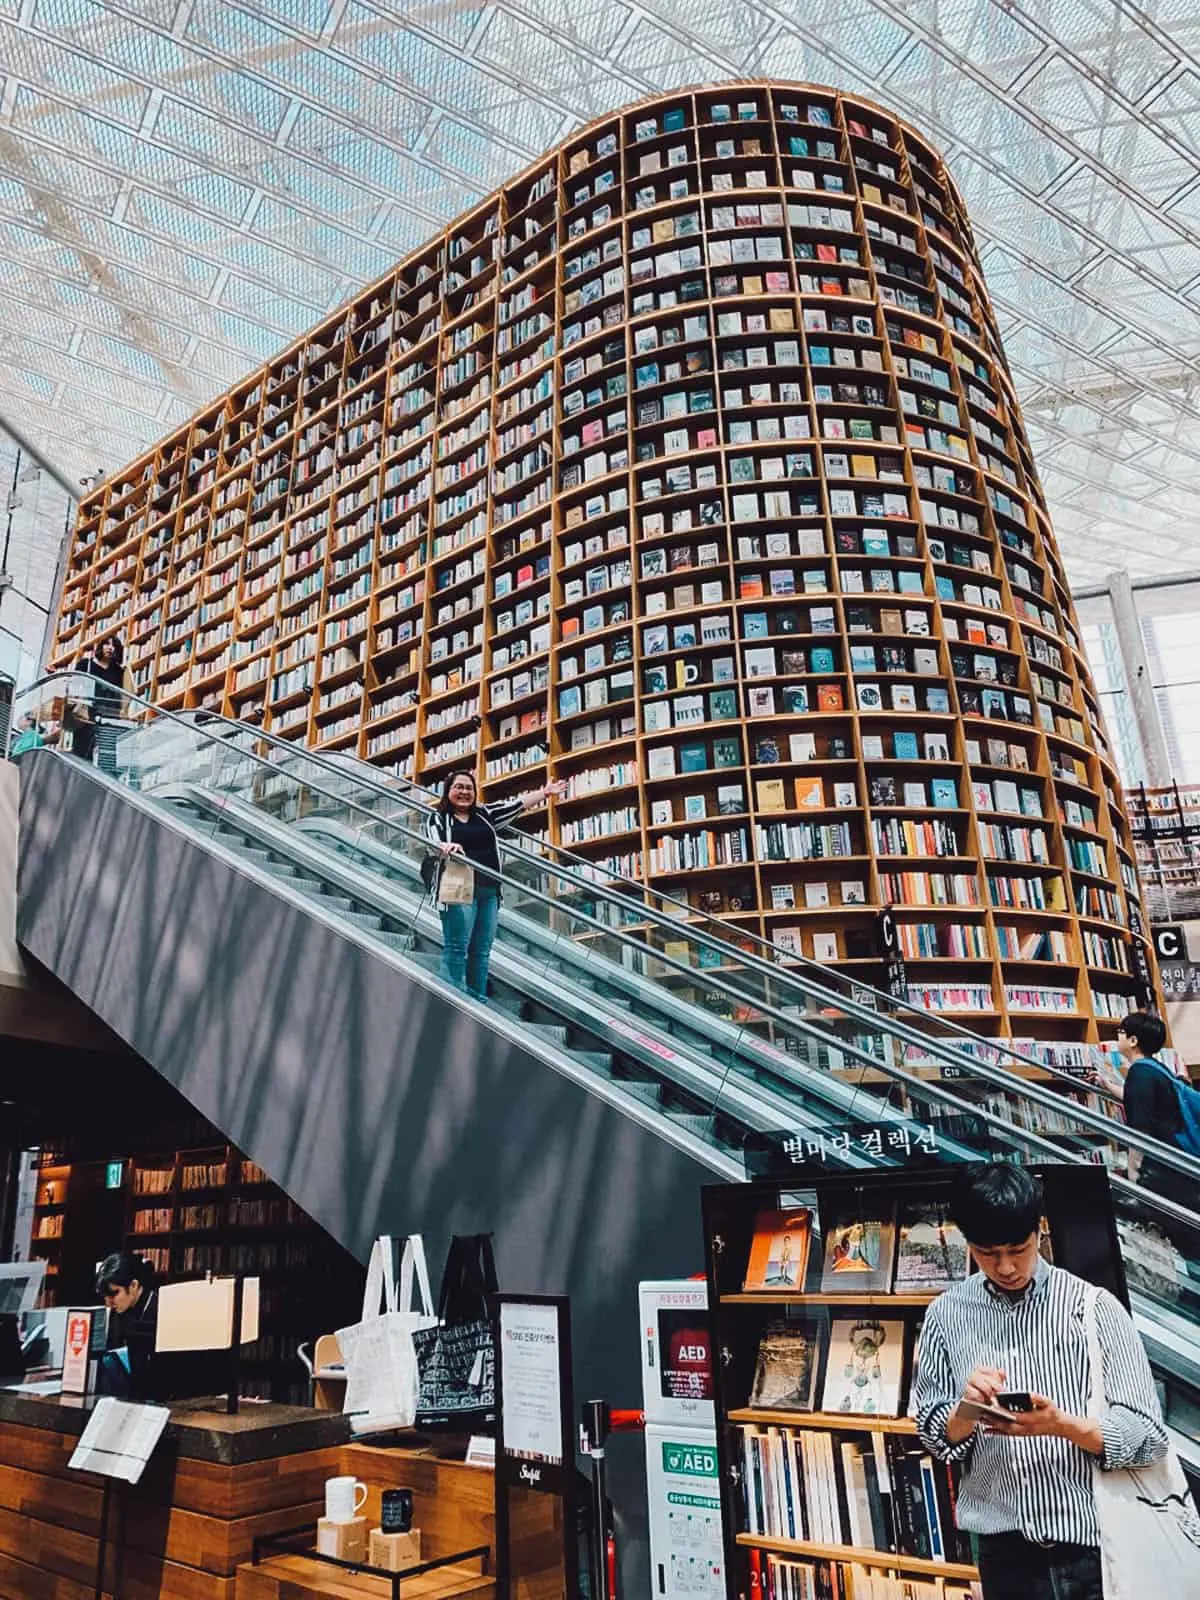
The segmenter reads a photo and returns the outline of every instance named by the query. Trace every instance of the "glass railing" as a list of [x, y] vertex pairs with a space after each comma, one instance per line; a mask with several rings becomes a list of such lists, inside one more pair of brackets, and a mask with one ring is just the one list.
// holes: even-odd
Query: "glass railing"
[[[979, 1127], [1048, 1158], [1066, 1154], [1104, 1161], [1118, 1173], [1129, 1148], [1153, 1154], [1161, 1165], [1195, 1182], [1200, 1163], [1133, 1131], [1106, 1115], [1092, 1093], [1068, 1075], [1018, 1062], [1022, 1078], [981, 1046], [977, 1054], [914, 1024], [924, 1013], [887, 1014], [873, 991], [860, 992], [830, 970], [810, 963], [785, 969], [742, 956], [711, 918], [687, 923], [601, 884], [582, 882], [575, 865], [523, 849], [505, 853], [504, 877], [506, 909], [539, 930], [546, 965], [574, 969], [590, 961], [596, 979], [627, 986], [636, 977], [642, 995], [721, 1025], [723, 1048], [786, 1099], [798, 1083], [814, 1078], [934, 1127], [967, 1115]], [[76, 675], [46, 680], [22, 697], [20, 706], [53, 727], [77, 723], [91, 704], [98, 725], [84, 741], [110, 776], [146, 792], [164, 792], [174, 785], [194, 785], [281, 822], [323, 827], [339, 847], [376, 853], [370, 869], [379, 871], [381, 849], [411, 887], [427, 845], [409, 787], [393, 788], [357, 763], [315, 755], [242, 724], [204, 715], [177, 716]]]
[[[940, 1039], [926, 1042], [933, 1065], [916, 1071], [908, 1057], [910, 1026], [833, 992], [806, 974], [727, 965], [725, 941], [645, 909], [636, 928], [605, 921], [577, 903], [578, 882], [565, 867], [524, 856], [501, 877], [506, 901], [496, 942], [524, 973], [522, 993], [539, 993], [538, 1014], [567, 1020], [582, 1013], [585, 1050], [604, 1040], [628, 1061], [615, 1085], [632, 1093], [649, 1084], [664, 1133], [709, 1147], [716, 1170], [805, 1170], [813, 1163], [855, 1169], [925, 1160], [958, 1162], [989, 1158], [1033, 1163], [1080, 1157], [1116, 1164], [1129, 1147], [1195, 1183], [1200, 1164], [1076, 1104], [1047, 1082], [1017, 1082], [1001, 1067], [957, 1053]], [[55, 677], [22, 696], [19, 714], [31, 710], [51, 727], [51, 746], [68, 755], [73, 740], [58, 729], [85, 726], [83, 745], [106, 777], [175, 812], [183, 826], [223, 849], [262, 830], [262, 861], [284, 890], [308, 896], [313, 908], [431, 961], [438, 950], [437, 917], [419, 884], [419, 865], [429, 848], [408, 802], [373, 783], [365, 802], [335, 790], [330, 765], [290, 746], [282, 752], [253, 727], [175, 716], [113, 689], [95, 700], [95, 684]], [[1161, 1367], [1195, 1387], [1194, 1353], [1200, 1310], [1200, 1217], [1114, 1172], [1112, 1184], [1125, 1263], [1136, 1309], [1149, 1323]], [[356, 771], [336, 764], [332, 770], [357, 789]]]
[[[927, 1068], [949, 1061], [944, 1050], [930, 1051], [934, 1040], [961, 1055], [1055, 1084], [1065, 1094], [1098, 1111], [1117, 1110], [1121, 1102], [1119, 1076], [1107, 1053], [1095, 1047], [1063, 1041], [1036, 1047], [980, 1036], [959, 1023], [949, 1011], [924, 1008], [900, 993], [881, 991], [862, 979], [778, 948], [748, 926], [670, 896], [652, 885], [627, 878], [605, 865], [525, 831], [506, 837], [506, 875], [516, 882], [539, 882], [539, 866], [548, 861], [555, 864], [557, 891], [600, 921], [629, 930], [687, 921], [694, 941], [703, 941], [706, 962], [729, 975], [754, 972], [772, 979], [785, 1004], [790, 1003], [784, 975], [808, 975], [821, 987], [823, 1006], [840, 1001], [886, 1013], [897, 1024], [895, 1036], [909, 1066]], [[255, 748], [271, 763], [312, 783], [314, 770], [326, 772], [326, 787], [399, 822], [408, 815], [420, 822], [438, 796], [407, 779], [390, 776], [374, 765], [336, 752], [311, 750], [290, 740], [254, 730]], [[206, 710], [182, 714], [184, 718], [234, 739], [248, 727]], [[1033, 1026], [1038, 1013], [1029, 1014]]]

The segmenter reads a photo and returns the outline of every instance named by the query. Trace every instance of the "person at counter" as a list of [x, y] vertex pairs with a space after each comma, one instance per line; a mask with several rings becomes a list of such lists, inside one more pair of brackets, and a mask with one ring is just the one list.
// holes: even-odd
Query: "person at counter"
[[107, 1348], [101, 1364], [98, 1388], [100, 1393], [123, 1398], [148, 1398], [153, 1392], [153, 1366], [156, 1338], [158, 1305], [157, 1278], [154, 1268], [140, 1256], [127, 1253], [114, 1253], [102, 1263], [97, 1280], [97, 1292], [109, 1312]]

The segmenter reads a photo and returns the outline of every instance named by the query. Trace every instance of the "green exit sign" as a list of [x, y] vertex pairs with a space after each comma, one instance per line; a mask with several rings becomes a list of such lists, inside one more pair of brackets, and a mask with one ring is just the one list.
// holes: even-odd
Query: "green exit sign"
[[123, 1183], [123, 1161], [108, 1162], [106, 1170], [106, 1188], [110, 1190], [119, 1189]]

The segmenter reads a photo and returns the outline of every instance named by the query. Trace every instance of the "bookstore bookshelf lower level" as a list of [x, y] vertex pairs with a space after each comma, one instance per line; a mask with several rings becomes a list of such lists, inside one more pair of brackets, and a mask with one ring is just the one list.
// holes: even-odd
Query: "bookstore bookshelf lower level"
[[[968, 1600], [981, 1595], [970, 1539], [955, 1525], [956, 1474], [929, 1454], [906, 1412], [921, 1322], [931, 1301], [970, 1270], [966, 1245], [948, 1214], [955, 1169], [944, 1167], [785, 1179], [705, 1189], [704, 1202], [722, 1510], [729, 1600]], [[1097, 1168], [1064, 1165], [1041, 1168], [1045, 1192], [1044, 1253], [1055, 1262], [1127, 1299], [1105, 1173]]]

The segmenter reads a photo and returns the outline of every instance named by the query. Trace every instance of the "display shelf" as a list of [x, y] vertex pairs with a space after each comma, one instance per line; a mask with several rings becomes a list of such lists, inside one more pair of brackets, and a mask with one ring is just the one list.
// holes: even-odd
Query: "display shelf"
[[[1011, 996], [1034, 977], [1028, 919], [1053, 924], [1076, 971], [1071, 1012], [1043, 1012], [1051, 1037], [1108, 1038], [1111, 1007], [1136, 1004], [1150, 961], [1118, 781], [964, 207], [949, 173], [918, 132], [862, 99], [803, 85], [753, 83], [688, 89], [601, 118], [466, 213], [359, 297], [82, 501], [67, 561], [51, 664], [64, 666], [103, 633], [126, 631], [137, 689], [170, 708], [262, 713], [268, 731], [357, 755], [432, 786], [466, 764], [491, 798], [516, 796], [563, 776], [570, 800], [548, 811], [547, 836], [593, 858], [611, 835], [615, 870], [660, 869], [672, 892], [773, 942], [778, 959], [845, 959], [868, 982], [885, 980], [876, 916], [890, 905], [900, 913], [915, 987], [934, 1005], [942, 992], [921, 981], [955, 958], [985, 973], [991, 1000], [970, 1021], [1000, 1039], [1030, 1016]], [[864, 885], [830, 944], [830, 905], [782, 898], [823, 871], [827, 845]], [[725, 836], [720, 790], [737, 781], [747, 858], [722, 860], [688, 833]], [[1032, 798], [1009, 807], [994, 792], [1012, 782]], [[927, 812], [929, 838], [908, 834]]]
[[736, 1542], [744, 1547], [771, 1551], [784, 1556], [807, 1557], [942, 1578], [956, 1578], [970, 1581], [978, 1578], [978, 1571], [974, 1566], [962, 1563], [949, 1563], [851, 1545], [769, 1538], [757, 1535], [739, 1534]]
[[[933, 1301], [972, 1271], [966, 1242], [951, 1221], [954, 1171], [936, 1165], [862, 1171], [851, 1134], [842, 1155], [827, 1147], [769, 1180], [705, 1188], [703, 1204], [714, 1379], [714, 1407], [729, 1596], [743, 1600], [765, 1593], [857, 1593], [857, 1567], [894, 1575], [887, 1593], [907, 1591], [906, 1579], [936, 1579], [938, 1592], [966, 1596], [978, 1577], [967, 1536], [955, 1525], [960, 1469], [934, 1460], [908, 1414], [923, 1314]], [[1093, 1167], [1070, 1165], [1036, 1168], [1044, 1188], [1043, 1250], [1057, 1265], [1081, 1273], [1128, 1304], [1106, 1172]]]

